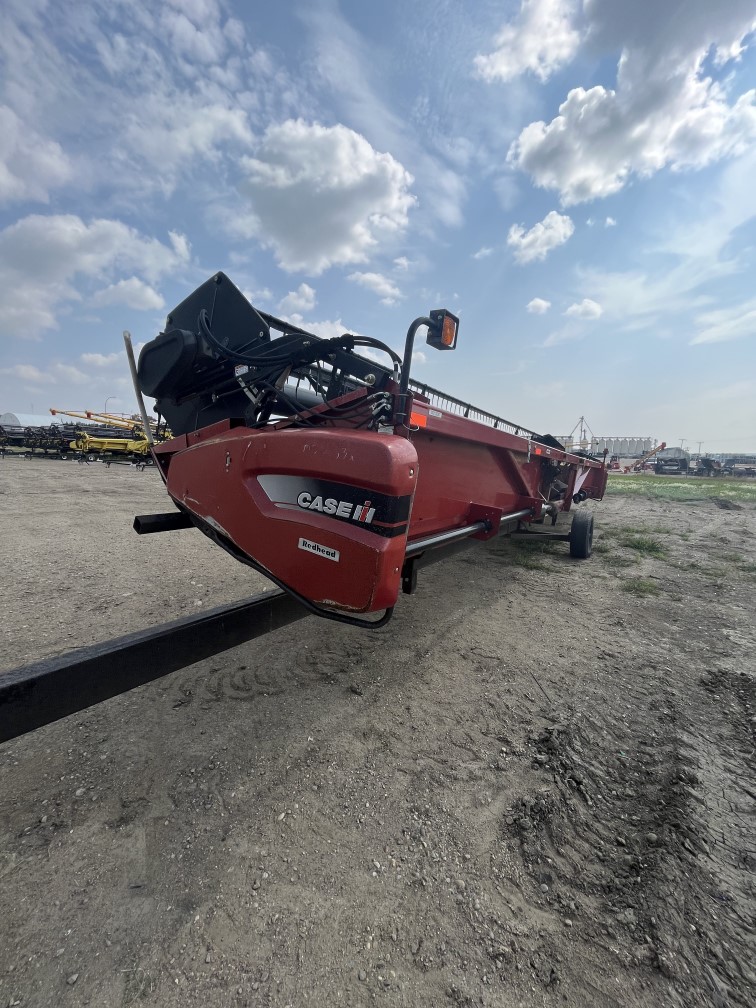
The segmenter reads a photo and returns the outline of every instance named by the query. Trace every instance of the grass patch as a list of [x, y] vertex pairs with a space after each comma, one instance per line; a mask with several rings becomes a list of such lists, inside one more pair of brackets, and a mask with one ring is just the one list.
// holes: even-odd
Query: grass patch
[[756, 480], [745, 479], [717, 478], [707, 479], [696, 477], [657, 476], [648, 474], [620, 476], [609, 474], [608, 481], [608, 489], [612, 494], [621, 495], [646, 496], [653, 499], [685, 501], [694, 501], [718, 498], [756, 505]]
[[611, 567], [624, 568], [631, 567], [639, 561], [640, 557], [632, 555], [628, 556], [617, 551], [616, 547], [612, 545], [601, 542], [593, 544], [593, 553], [603, 556], [611, 556]]
[[667, 553], [666, 548], [655, 538], [647, 535], [625, 534], [619, 538], [619, 544], [626, 548], [634, 550], [643, 555], [658, 558], [664, 558]]
[[621, 586], [622, 590], [637, 597], [651, 597], [658, 596], [661, 590], [655, 582], [649, 579], [641, 578], [634, 578], [623, 581]]

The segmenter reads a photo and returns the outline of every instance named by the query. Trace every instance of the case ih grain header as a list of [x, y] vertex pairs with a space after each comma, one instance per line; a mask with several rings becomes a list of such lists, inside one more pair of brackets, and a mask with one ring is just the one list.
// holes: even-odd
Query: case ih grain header
[[601, 500], [606, 486], [606, 461], [580, 452], [568, 453], [553, 437], [536, 433], [411, 380], [410, 367], [416, 334], [425, 327], [429, 346], [451, 352], [457, 343], [458, 318], [441, 309], [410, 324], [402, 357], [379, 340], [347, 334], [326, 340], [254, 308], [222, 272], [199, 287], [168, 316], [165, 330], [143, 348], [134, 374], [139, 392], [156, 399], [156, 410], [175, 436], [151, 449], [175, 510], [135, 518], [135, 529], [142, 534], [196, 527], [228, 553], [273, 581], [278, 591], [9, 673], [0, 679], [0, 740], [9, 738], [311, 614], [372, 630], [388, 622], [401, 593], [415, 592], [419, 569], [475, 541], [512, 533], [547, 536], [568, 541], [572, 556], [585, 559], [591, 552], [593, 517], [587, 509], [576, 510], [568, 533], [554, 528], [560, 515], [586, 499]]

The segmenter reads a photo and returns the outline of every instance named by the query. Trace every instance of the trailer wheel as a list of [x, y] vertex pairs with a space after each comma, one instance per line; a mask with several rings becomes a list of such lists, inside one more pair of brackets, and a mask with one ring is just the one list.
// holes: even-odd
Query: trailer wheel
[[575, 511], [569, 536], [570, 548], [570, 553], [572, 557], [584, 559], [591, 556], [594, 524], [594, 518], [592, 513], [586, 510]]

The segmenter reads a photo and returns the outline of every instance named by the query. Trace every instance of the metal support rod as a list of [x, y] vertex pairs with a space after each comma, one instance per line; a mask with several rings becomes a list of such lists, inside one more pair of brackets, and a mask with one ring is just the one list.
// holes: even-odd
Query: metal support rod
[[[405, 554], [406, 558], [412, 558], [427, 550], [444, 546], [470, 537], [481, 531], [485, 531], [488, 526], [487, 521], [479, 521], [468, 526], [431, 536], [425, 539], [409, 543]], [[527, 508], [501, 517], [500, 525], [508, 524], [532, 514], [532, 508]]]
[[426, 317], [419, 317], [412, 322], [407, 333], [399, 389], [397, 400], [398, 407], [395, 413], [395, 422], [408, 426], [409, 412], [407, 405], [407, 400], [409, 396], [409, 386], [411, 366], [415, 335], [420, 327], [424, 325], [428, 326], [432, 325], [431, 319]]
[[273, 591], [249, 599], [71, 652], [0, 674], [0, 744], [168, 674], [292, 623], [308, 615], [308, 611], [283, 591]]
[[429, 549], [438, 548], [470, 537], [479, 532], [486, 531], [488, 526], [486, 521], [479, 521], [470, 525], [447, 532], [438, 534], [415, 542], [408, 545], [405, 555], [406, 558], [411, 558]]
[[154, 440], [150, 423], [148, 418], [144, 401], [138, 382], [137, 371], [133, 348], [131, 338], [131, 334], [127, 331], [123, 331], [123, 337], [130, 370], [135, 394], [141, 415], [143, 425], [144, 433], [151, 449], [154, 444]]

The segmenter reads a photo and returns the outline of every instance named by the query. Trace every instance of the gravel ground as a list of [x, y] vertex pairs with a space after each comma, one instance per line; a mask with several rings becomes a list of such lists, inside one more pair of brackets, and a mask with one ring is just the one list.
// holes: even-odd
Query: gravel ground
[[[598, 548], [589, 562], [572, 561], [563, 545], [502, 541], [478, 546], [421, 573], [418, 594], [402, 598], [387, 629], [361, 632], [310, 618], [0, 747], [0, 1006], [98, 1006], [434, 1006], [748, 1006], [756, 1003], [754, 922], [756, 669], [756, 510], [611, 497], [596, 507]], [[261, 591], [265, 584], [192, 530], [139, 538], [130, 529], [133, 514], [169, 509], [156, 472], [49, 461], [0, 460], [1, 556], [5, 578], [0, 670]]]

